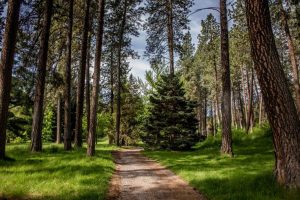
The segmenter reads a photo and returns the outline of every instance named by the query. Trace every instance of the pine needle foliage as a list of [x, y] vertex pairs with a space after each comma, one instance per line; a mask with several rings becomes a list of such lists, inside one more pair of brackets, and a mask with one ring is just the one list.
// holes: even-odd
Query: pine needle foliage
[[188, 100], [185, 96], [185, 92], [183, 88], [183, 84], [177, 75], [161, 75], [161, 76], [157, 83], [153, 92], [149, 98], [150, 103], [149, 114], [145, 122], [144, 129], [145, 127], [145, 133], [142, 137], [143, 140], [148, 146], [162, 149], [181, 150], [185, 150], [189, 149], [199, 140], [196, 132], [197, 128], [197, 121], [195, 111], [194, 112], [196, 106], [195, 102]]

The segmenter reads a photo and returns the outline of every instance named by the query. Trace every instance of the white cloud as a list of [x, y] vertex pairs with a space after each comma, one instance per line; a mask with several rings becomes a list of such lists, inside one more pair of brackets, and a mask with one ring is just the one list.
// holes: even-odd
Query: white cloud
[[130, 64], [131, 72], [134, 76], [139, 77], [143, 80], [145, 79], [145, 71], [150, 69], [150, 65], [148, 61], [144, 59], [137, 59], [135, 60], [131, 59], [129, 60]]

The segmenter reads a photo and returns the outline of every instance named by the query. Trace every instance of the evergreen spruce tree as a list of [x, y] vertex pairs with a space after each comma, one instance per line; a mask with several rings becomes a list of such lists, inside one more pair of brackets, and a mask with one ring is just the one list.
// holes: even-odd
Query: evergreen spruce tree
[[158, 147], [164, 149], [180, 150], [189, 149], [198, 141], [198, 137], [196, 133], [197, 127], [197, 119], [194, 111], [196, 104], [192, 101], [190, 101], [185, 98], [185, 93], [182, 82], [181, 83], [177, 75], [162, 75], [156, 85], [155, 90], [151, 96], [150, 94], [150, 102], [149, 115], [145, 123], [145, 129], [146, 135], [142, 136], [143, 141], [150, 146]]

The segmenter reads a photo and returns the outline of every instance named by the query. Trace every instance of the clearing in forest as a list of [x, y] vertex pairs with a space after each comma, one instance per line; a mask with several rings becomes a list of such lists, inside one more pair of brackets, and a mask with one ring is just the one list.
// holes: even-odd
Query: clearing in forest
[[206, 198], [190, 186], [184, 181], [172, 172], [154, 161], [147, 158], [140, 153], [141, 149], [125, 149], [127, 150], [115, 151], [113, 154], [116, 164], [116, 171], [111, 181], [111, 184], [108, 199], [131, 200], [180, 200], [205, 200]]

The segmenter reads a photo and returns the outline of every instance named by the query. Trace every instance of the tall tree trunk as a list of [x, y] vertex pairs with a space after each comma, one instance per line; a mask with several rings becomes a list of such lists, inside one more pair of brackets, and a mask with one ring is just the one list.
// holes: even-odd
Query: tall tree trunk
[[75, 147], [80, 148], [82, 147], [82, 121], [83, 111], [84, 95], [85, 75], [87, 57], [88, 37], [89, 29], [90, 1], [92, 0], [86, 0], [85, 8], [84, 27], [82, 34], [82, 35], [81, 58], [79, 71], [78, 84], [77, 90], [76, 107], [76, 116], [75, 133], [75, 137], [74, 144], [75, 142]]
[[[114, 55], [114, 49], [112, 48], [111, 47], [110, 64], [110, 108], [111, 120], [110, 124], [111, 122], [111, 127], [113, 127], [114, 119], [113, 121], [114, 105], [114, 59], [113, 61]], [[109, 134], [109, 144], [113, 144], [114, 140], [114, 135]]]
[[246, 123], [248, 119], [247, 106], [247, 95], [245, 79], [244, 74], [244, 70], [245, 69], [241, 68], [241, 74], [242, 86], [243, 102], [243, 107], [245, 119], [245, 129], [246, 127]]
[[61, 143], [61, 98], [59, 94], [57, 101], [57, 124], [56, 128], [57, 126], [56, 139], [56, 143], [59, 144]]
[[53, 4], [53, 0], [46, 0], [44, 6], [44, 12], [42, 28], [42, 32], [40, 38], [40, 45], [38, 61], [37, 68], [38, 66], [37, 73], [37, 77], [35, 87], [34, 108], [32, 128], [31, 143], [31, 152], [38, 152], [42, 150], [42, 134], [43, 112], [44, 96], [45, 82], [47, 67], [48, 51], [50, 31], [52, 11]]
[[111, 116], [113, 115], [114, 111], [114, 62], [113, 58], [114, 52], [113, 48], [111, 49], [110, 62], [110, 110]]
[[72, 146], [71, 145], [72, 136], [71, 123], [71, 66], [72, 48], [72, 44], [73, 24], [73, 14], [74, 0], [70, 0], [69, 3], [68, 29], [66, 47], [67, 45], [66, 56], [66, 63], [65, 74], [64, 95], [64, 149], [67, 150], [71, 150]]
[[[215, 126], [216, 132], [217, 132], [220, 122], [219, 120], [218, 109], [217, 101], [214, 102], [215, 114], [215, 118], [216, 118], [215, 122]], [[219, 98], [217, 96], [214, 98]]]
[[87, 155], [92, 157], [95, 153], [95, 147], [97, 120], [97, 113], [98, 101], [99, 91], [100, 71], [101, 61], [102, 47], [103, 35], [104, 23], [105, 1], [106, 0], [99, 0], [98, 5], [98, 17], [97, 21], [98, 27], [96, 39], [96, 44], [95, 61], [93, 77], [92, 92], [91, 106], [90, 121], [89, 133], [88, 138], [88, 142]]
[[263, 112], [263, 100], [262, 95], [260, 95], [259, 102], [259, 126], [260, 128], [262, 124]]
[[15, 50], [17, 34], [21, 0], [9, 0], [8, 5], [6, 23], [4, 35], [4, 40], [2, 48], [0, 66], [0, 160], [5, 158], [6, 134], [6, 130], [8, 114], [8, 110], [10, 98], [11, 83], [12, 75], [12, 70], [14, 59]]
[[240, 109], [241, 117], [241, 122], [242, 128], [245, 128], [246, 122], [245, 114], [244, 109], [244, 104], [243, 99], [241, 93], [243, 92], [241, 88], [240, 84], [238, 84], [238, 91], [239, 89], [238, 93], [239, 103], [240, 108], [238, 109]]
[[246, 6], [247, 20], [249, 31], [252, 54], [255, 68], [262, 92], [266, 110], [273, 133], [273, 138], [275, 150], [275, 155], [276, 161], [275, 168], [275, 172], [278, 183], [291, 187], [296, 187], [300, 188], [300, 123], [295, 106], [279, 57], [276, 47], [273, 33], [271, 23], [268, 0], [246, 0]]
[[212, 134], [214, 137], [215, 133], [215, 129], [214, 125], [215, 121], [214, 123], [215, 119], [214, 118], [214, 113], [213, 106], [214, 108], [214, 103], [215, 102], [211, 101], [210, 111], [211, 115], [211, 123], [210, 121], [211, 125], [211, 130], [209, 130], [210, 134]]
[[249, 80], [249, 74], [247, 70], [247, 74], [248, 94], [248, 115], [246, 127], [246, 132], [248, 135], [250, 128], [252, 131], [252, 127], [251, 124], [253, 124], [254, 123], [250, 121], [253, 121], [253, 93], [254, 77], [254, 73], [252, 68], [251, 70], [251, 80]]
[[294, 44], [292, 36], [290, 32], [290, 30], [288, 22], [288, 17], [286, 12], [283, 7], [282, 2], [282, 0], [279, 0], [278, 3], [280, 8], [281, 20], [282, 25], [288, 42], [288, 47], [290, 59], [292, 70], [293, 80], [293, 84], [295, 92], [295, 100], [298, 113], [298, 116], [300, 116], [300, 90], [299, 75], [297, 58]]
[[206, 135], [208, 134], [207, 127], [207, 93], [205, 90], [204, 95], [205, 95], [204, 97], [204, 101], [203, 104], [204, 102], [203, 111], [202, 113], [203, 115], [202, 121], [203, 119], [202, 124], [203, 122], [202, 129], [202, 135], [208, 136]]
[[234, 103], [234, 97], [233, 90], [231, 90], [231, 120], [232, 118], [231, 122], [231, 124], [232, 122], [231, 127], [235, 127], [235, 113], [234, 108], [235, 110]]
[[198, 124], [198, 136], [201, 137], [202, 135], [202, 112], [203, 108], [202, 110], [202, 105], [199, 105], [197, 108], [197, 119], [199, 123]]
[[233, 115], [232, 120], [233, 118], [234, 123], [233, 123], [236, 128], [238, 128], [239, 124], [238, 121], [239, 123], [238, 119], [238, 115], [236, 107], [236, 97], [235, 99], [236, 95], [235, 90], [232, 90], [232, 105]]
[[[85, 72], [86, 78], [85, 93], [86, 111], [87, 127], [86, 132], [87, 130], [86, 140], [87, 142], [88, 138], [88, 134], [90, 123], [90, 60], [91, 54], [90, 56], [91, 40], [91, 35], [90, 35], [88, 41], [87, 57], [86, 70], [86, 74]], [[90, 26], [91, 28], [91, 25]]]
[[220, 18], [221, 26], [221, 55], [222, 77], [223, 88], [222, 109], [222, 140], [221, 153], [230, 155], [231, 157], [233, 154], [232, 148], [231, 123], [231, 85], [230, 76], [229, 53], [229, 47], [228, 30], [227, 13], [226, 0], [220, 0], [220, 6], [221, 20]]
[[167, 5], [168, 21], [167, 19], [168, 35], [168, 47], [169, 51], [170, 67], [170, 74], [173, 75], [174, 75], [174, 38], [173, 21], [173, 0], [168, 0]]
[[216, 97], [216, 111], [217, 119], [217, 123], [220, 124], [220, 116], [221, 116], [219, 108], [219, 82], [218, 84], [219, 80], [217, 66], [216, 56], [214, 56], [214, 67], [215, 75], [215, 79], [216, 85], [215, 83]]
[[118, 57], [117, 76], [117, 100], [116, 127], [116, 142], [117, 146], [120, 146], [120, 132], [121, 114], [121, 72], [121, 61], [122, 51], [123, 41], [124, 31], [126, 23], [127, 7], [127, 0], [125, 0], [124, 5], [124, 10], [122, 16], [122, 20], [120, 28], [119, 37]]

